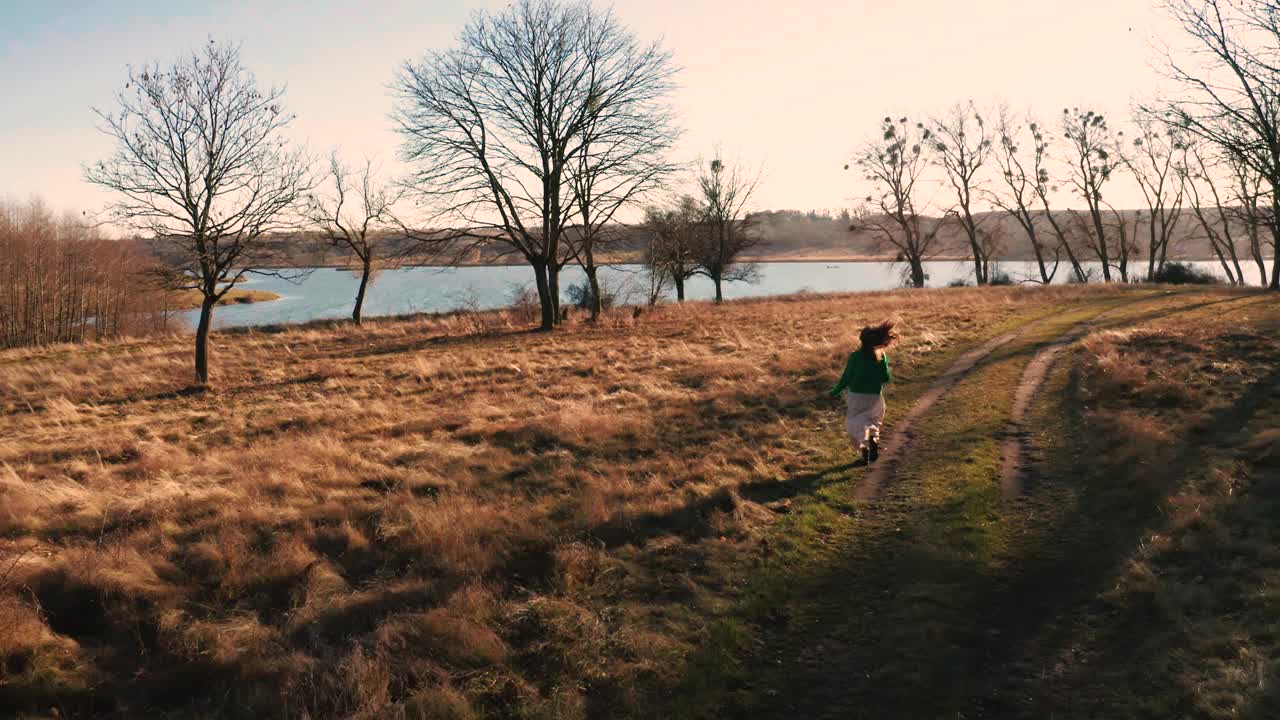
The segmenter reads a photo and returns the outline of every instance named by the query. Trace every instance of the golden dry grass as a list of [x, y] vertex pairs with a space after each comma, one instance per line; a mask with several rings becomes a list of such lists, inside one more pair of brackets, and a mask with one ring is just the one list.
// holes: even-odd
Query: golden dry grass
[[894, 352], [895, 372], [908, 378], [920, 358], [975, 343], [1009, 318], [1042, 314], [1084, 296], [1123, 289], [1009, 288], [809, 297], [663, 308], [634, 320], [628, 311], [610, 315], [600, 327], [575, 324], [553, 334], [493, 331], [519, 322], [505, 315], [407, 319], [214, 335], [214, 391], [188, 394], [189, 337], [175, 337], [0, 352], [0, 708], [80, 715], [355, 717], [469, 717], [481, 715], [560, 718], [647, 714], [654, 692], [678, 682], [683, 660], [733, 592], [733, 579], [775, 516], [739, 491], [744, 484], [786, 479], [807, 466], [817, 415], [834, 411], [823, 399], [860, 324], [892, 315], [901, 319], [904, 338]]
[[1084, 601], [1050, 623], [1034, 643], [1053, 649], [1019, 661], [1007, 696], [1024, 710], [1015, 717], [1132, 717], [1271, 718], [1280, 716], [1280, 633], [1275, 592], [1280, 586], [1280, 543], [1275, 531], [1280, 505], [1280, 410], [1280, 311], [1271, 295], [1230, 297], [1221, 292], [1198, 311], [1160, 317], [1128, 328], [1094, 334], [1083, 343], [1070, 386], [1079, 426], [1057, 441], [1064, 468], [1074, 470], [1075, 500], [1089, 515], [1064, 534], [1098, 532], [1090, 556], [1061, 560], [1060, 571], [1075, 579], [1097, 576]]

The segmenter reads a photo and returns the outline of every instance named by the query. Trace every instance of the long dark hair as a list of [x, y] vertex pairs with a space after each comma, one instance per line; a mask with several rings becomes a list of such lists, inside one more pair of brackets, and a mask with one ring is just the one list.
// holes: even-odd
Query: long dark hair
[[887, 320], [876, 325], [870, 325], [865, 327], [860, 331], [859, 338], [861, 344], [860, 351], [864, 353], [868, 359], [875, 361], [877, 350], [887, 347], [899, 338], [895, 328], [895, 321]]

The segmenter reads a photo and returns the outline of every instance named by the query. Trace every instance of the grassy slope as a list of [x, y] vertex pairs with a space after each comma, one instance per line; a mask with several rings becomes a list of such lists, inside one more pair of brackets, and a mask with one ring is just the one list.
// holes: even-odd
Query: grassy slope
[[1280, 311], [1270, 296], [1256, 296], [1207, 305], [1187, 313], [1154, 318], [1137, 328], [1093, 337], [1079, 352], [1073, 372], [1058, 375], [1063, 398], [1042, 408], [1041, 423], [1060, 430], [1044, 437], [1044, 452], [1061, 474], [1051, 489], [1053, 506], [1075, 508], [1069, 522], [1062, 517], [1050, 531], [1063, 547], [1057, 564], [1058, 588], [1074, 601], [1071, 612], [1049, 614], [1040, 626], [1028, 626], [1021, 645], [1010, 649], [1010, 673], [998, 696], [1009, 717], [1129, 717], [1268, 718], [1279, 714], [1280, 627], [1277, 623], [1280, 555], [1280, 436], [1276, 432], [1280, 394]]
[[553, 334], [457, 335], [518, 320], [450, 317], [216, 335], [212, 357], [217, 388], [211, 396], [187, 394], [189, 339], [175, 338], [1, 353], [0, 375], [0, 553], [18, 561], [3, 579], [0, 704], [9, 709], [61, 707], [63, 714], [394, 716], [450, 707], [462, 716], [580, 717], [647, 714], [686, 679], [685, 661], [737, 596], [737, 583], [778, 516], [764, 505], [791, 480], [811, 470], [839, 412], [822, 401], [859, 324], [897, 313], [908, 332], [894, 359], [902, 378], [925, 381], [946, 359], [1007, 324], [1106, 289], [1056, 288], [896, 293], [670, 307], [633, 323], [629, 313], [610, 316], [601, 328], [578, 326]]
[[[621, 315], [603, 329], [575, 328], [550, 336], [449, 337], [477, 324], [453, 317], [219, 337], [215, 347], [220, 387], [213, 399], [185, 396], [186, 341], [148, 341], [0, 354], [0, 605], [0, 708], [60, 707], [65, 715], [169, 713], [174, 716], [531, 717], [703, 716], [966, 717], [1129, 716], [1216, 704], [1266, 716], [1250, 682], [1270, 678], [1269, 578], [1256, 570], [1273, 555], [1266, 463], [1277, 457], [1265, 401], [1237, 402], [1247, 379], [1274, 393], [1274, 325], [1245, 330], [1207, 365], [1228, 368], [1207, 392], [1246, 430], [1210, 440], [1213, 455], [1254, 480], [1250, 504], [1208, 502], [1203, 488], [1167, 507], [1212, 509], [1214, 524], [1181, 518], [1188, 542], [1152, 559], [1146, 528], [1174, 486], [1133, 470], [1146, 458], [1205, 460], [1198, 450], [1164, 458], [1139, 420], [1170, 377], [1202, 367], [1146, 335], [1101, 335], [1060, 363], [1032, 417], [1046, 466], [1026, 499], [1003, 500], [994, 479], [1014, 385], [1032, 353], [1076, 322], [1116, 306], [1103, 327], [1212, 320], [1234, 304], [1263, 308], [1224, 290], [1151, 297], [1145, 291], [1064, 288], [887, 294], [674, 308], [635, 324]], [[962, 351], [1036, 317], [1047, 321], [994, 354], [923, 417], [903, 472], [870, 504], [850, 499], [857, 478], [835, 401], [822, 401], [856, 325], [896, 312], [908, 331], [896, 353], [890, 422]], [[1144, 385], [1107, 360], [1108, 342], [1163, 363]], [[1221, 582], [1203, 569], [1220, 566], [1224, 546], [1241, 557]], [[1184, 398], [1156, 409], [1188, 420], [1199, 405]], [[1164, 623], [1159, 633], [1135, 633], [1134, 612]], [[1176, 578], [1169, 588], [1148, 582], [1144, 564]], [[1223, 613], [1207, 597], [1227, 597], [1240, 611]], [[1195, 690], [1223, 686], [1235, 704]], [[1275, 320], [1269, 305], [1249, 322]]]
[[[1067, 392], [1065, 369], [1053, 377], [1034, 416], [1049, 471], [1042, 464], [1029, 498], [1004, 500], [998, 489], [999, 445], [1019, 373], [1034, 351], [1074, 323], [1116, 303], [1101, 298], [1092, 307], [1063, 313], [995, 353], [935, 406], [920, 425], [905, 471], [873, 507], [854, 507], [847, 500], [857, 470], [796, 509], [782, 534], [800, 546], [764, 561], [740, 614], [739, 643], [708, 653], [720, 657], [706, 668], [736, 668], [736, 672], [710, 674], [721, 695], [684, 708], [694, 716], [775, 717], [1128, 717], [1159, 706], [1152, 718], [1193, 706], [1174, 689], [1196, 686], [1164, 663], [1142, 675], [1142, 691], [1125, 693], [1128, 671], [1163, 656], [1130, 658], [1128, 649], [1143, 641], [1167, 654], [1179, 640], [1171, 633], [1118, 632], [1092, 651], [1114, 659], [1113, 676], [1093, 677], [1088, 662], [1075, 663], [1068, 690], [1045, 677], [1062, 660], [1051, 653], [1076, 651], [1058, 626], [1068, 623], [1087, 636], [1098, 619], [1089, 603], [1107, 586], [1126, 554], [1145, 551], [1133, 545], [1167, 487], [1151, 488], [1133, 463], [1158, 462], [1150, 446], [1127, 447], [1147, 440], [1130, 425], [1106, 429], [1104, 439], [1081, 431], [1080, 392]], [[1203, 322], [1237, 306], [1259, 308], [1258, 298], [1211, 293], [1154, 297], [1119, 307], [1099, 323], [1103, 327]], [[1182, 357], [1160, 359], [1174, 367], [1199, 368]], [[1182, 650], [1188, 659], [1201, 657], [1204, 642]], [[764, 644], [747, 642], [753, 627], [761, 628]], [[1217, 452], [1221, 437], [1205, 438], [1210, 452]], [[1262, 543], [1253, 552], [1276, 552], [1275, 546]], [[1250, 629], [1271, 627], [1258, 616]], [[1248, 433], [1227, 453], [1237, 455]], [[1198, 457], [1199, 446], [1177, 457]], [[1237, 530], [1249, 536], [1257, 527]]]

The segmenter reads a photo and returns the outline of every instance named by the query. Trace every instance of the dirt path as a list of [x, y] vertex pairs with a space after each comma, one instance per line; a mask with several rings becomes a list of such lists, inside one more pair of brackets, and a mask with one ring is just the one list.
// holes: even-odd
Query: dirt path
[[1051, 316], [1030, 321], [1010, 332], [992, 339], [960, 356], [949, 368], [934, 380], [929, 387], [894, 426], [893, 431], [882, 446], [879, 460], [856, 487], [854, 493], [855, 499], [862, 501], [873, 500], [878, 495], [884, 480], [895, 473], [913, 439], [912, 426], [922, 416], [952, 387], [974, 368], [980, 361], [997, 349], [1030, 331], [1035, 327], [1052, 319]]
[[[1041, 429], [1043, 403], [1067, 398], [1066, 349], [1090, 332], [1109, 327], [1124, 327], [1191, 312], [1220, 313], [1219, 304], [1241, 299], [1189, 292], [1108, 296], [1023, 323], [954, 359], [942, 374], [934, 377], [887, 437], [881, 462], [863, 471], [832, 465], [848, 482], [816, 486], [808, 503], [796, 503], [778, 540], [770, 542], [750, 589], [752, 641], [710, 716], [747, 718], [1034, 717], [1008, 687], [1009, 678], [1043, 666], [1020, 665], [1024, 658], [1040, 659], [1038, 643], [1052, 641], [1054, 622], [1088, 599], [1111, 564], [1108, 541], [1095, 510], [1111, 498], [1088, 495], [1085, 503], [1062, 502], [1079, 490], [1070, 465], [1037, 463], [1034, 493], [1019, 502], [1006, 502], [1006, 492], [1022, 492], [1020, 466], [1031, 463], [1043, 434], [1077, 421], [1061, 412]], [[848, 452], [843, 438], [830, 437], [831, 464]], [[1063, 567], [1084, 567], [1084, 574], [1063, 573]], [[1001, 475], [1012, 472], [1014, 486], [1007, 486]], [[1006, 433], [1035, 430], [1024, 438]], [[1131, 522], [1126, 510], [1116, 522]]]
[[1040, 391], [1049, 371], [1060, 353], [1093, 330], [1099, 322], [1121, 309], [1117, 307], [1103, 312], [1088, 320], [1074, 326], [1036, 354], [1024, 369], [1018, 384], [1002, 451], [1003, 457], [1000, 479], [1000, 483], [1004, 497], [1018, 497], [1026, 493], [1027, 462], [1030, 449], [1029, 431], [1024, 425], [1032, 402]]

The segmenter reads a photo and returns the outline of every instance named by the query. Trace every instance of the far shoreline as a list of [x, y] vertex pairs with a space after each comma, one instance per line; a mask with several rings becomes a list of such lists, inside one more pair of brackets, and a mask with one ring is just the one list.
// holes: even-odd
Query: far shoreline
[[[873, 263], [905, 264], [906, 260], [901, 260], [894, 256], [845, 255], [839, 256], [806, 255], [802, 256], [751, 256], [742, 258], [741, 262], [759, 264], [822, 263], [852, 264]], [[382, 269], [437, 268], [525, 267], [529, 264], [521, 260], [500, 260], [488, 262], [464, 261], [452, 263], [410, 262], [399, 263]], [[298, 265], [264, 265], [262, 269], [278, 270], [283, 269], [330, 269], [342, 271], [360, 272], [360, 267], [346, 263], [322, 261], [314, 264]], [[639, 258], [624, 258], [600, 260], [598, 266], [637, 265], [643, 264]], [[969, 263], [973, 259], [966, 256], [934, 256], [924, 261], [925, 263], [940, 262]], [[1035, 258], [1001, 258], [989, 261], [994, 267], [1002, 263], [1036, 263]], [[1167, 262], [1194, 262], [1217, 263], [1218, 258], [1170, 257]], [[1131, 258], [1131, 267], [1146, 266], [1145, 258]], [[1061, 262], [1058, 266], [1069, 267], [1069, 263]], [[1263, 258], [1269, 265], [1272, 258]], [[565, 267], [577, 265], [569, 262]]]

